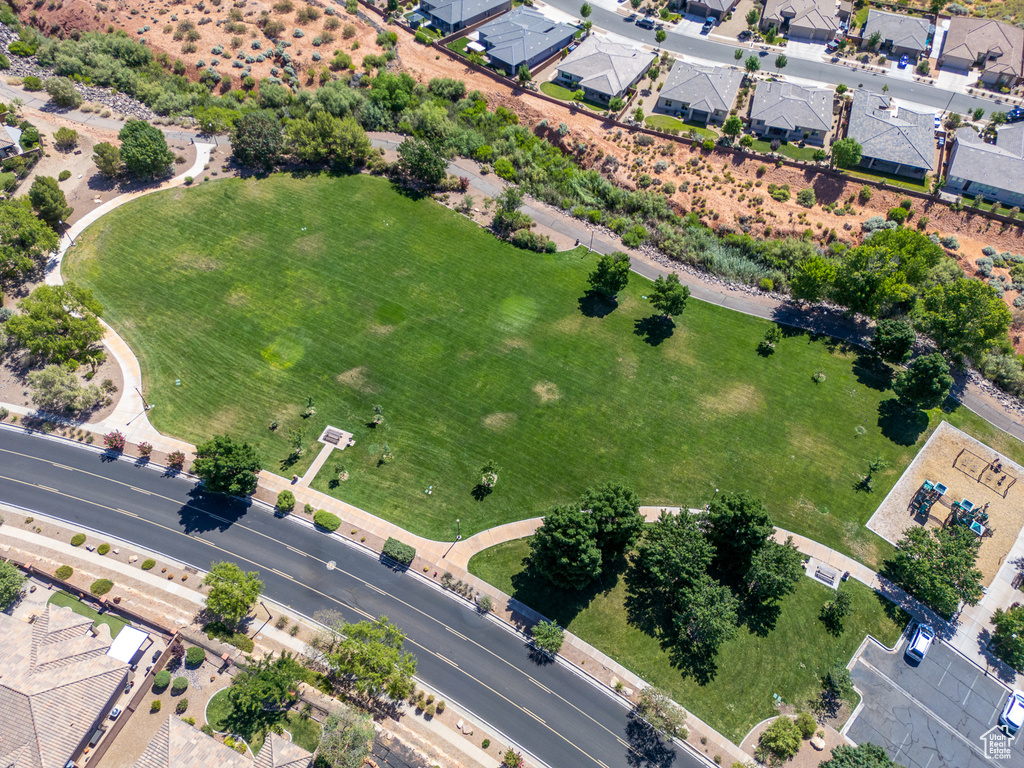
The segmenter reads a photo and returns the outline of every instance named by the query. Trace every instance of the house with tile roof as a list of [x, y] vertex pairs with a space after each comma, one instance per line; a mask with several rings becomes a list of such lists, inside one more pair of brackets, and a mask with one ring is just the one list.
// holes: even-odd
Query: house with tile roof
[[939, 65], [966, 70], [977, 65], [982, 71], [980, 80], [987, 84], [1013, 87], [1021, 82], [1024, 63], [1024, 29], [989, 19], [954, 16], [944, 39]]
[[935, 28], [928, 20], [921, 17], [870, 9], [861, 35], [865, 43], [877, 32], [880, 37], [879, 50], [889, 51], [895, 58], [905, 55], [916, 58], [929, 50], [931, 31]]
[[31, 625], [0, 612], [0, 737], [0, 764], [5, 768], [62, 768], [82, 752], [90, 737], [103, 721], [126, 684], [129, 674], [129, 665], [106, 654], [111, 641], [105, 628], [96, 633], [91, 619], [78, 615], [67, 608], [48, 605]]
[[947, 173], [946, 188], [950, 192], [980, 196], [986, 200], [997, 200], [1009, 206], [1024, 207], [1024, 122], [998, 128], [996, 144], [988, 144], [973, 128], [963, 127], [957, 131]]
[[737, 70], [723, 67], [697, 65], [676, 60], [660, 92], [654, 111], [677, 116], [686, 121], [723, 123], [732, 108], [743, 79], [743, 74]]
[[419, 13], [426, 17], [433, 26], [445, 35], [453, 33], [510, 10], [512, 5], [512, 0], [420, 0]]
[[739, 0], [685, 0], [678, 4], [683, 7], [686, 13], [695, 15], [706, 18], [713, 18], [720, 21], [728, 14], [732, 12], [738, 4]]
[[837, 7], [834, 0], [767, 0], [762, 13], [761, 26], [763, 31], [774, 25], [777, 31], [790, 37], [820, 41], [826, 41], [833, 38], [841, 25], [837, 15]]
[[549, 58], [572, 42], [578, 28], [548, 19], [540, 12], [528, 6], [521, 6], [485, 24], [478, 29], [479, 43], [485, 50], [491, 64], [509, 75], [515, 75], [522, 64], [532, 68]]
[[784, 141], [797, 141], [804, 140], [823, 145], [831, 129], [834, 106], [834, 91], [818, 88], [805, 88], [788, 82], [758, 82], [752, 101], [750, 117], [750, 127], [752, 132], [767, 139], [778, 139]]
[[934, 134], [934, 113], [917, 111], [891, 105], [888, 96], [859, 89], [854, 90], [847, 136], [855, 139], [862, 147], [861, 167], [922, 180], [933, 167], [936, 148]]
[[134, 766], [134, 768], [245, 768], [309, 768], [312, 761], [312, 754], [278, 734], [270, 733], [254, 759], [248, 753], [241, 754], [214, 738], [203, 733], [174, 715], [169, 715]]
[[607, 104], [614, 97], [621, 97], [643, 77], [657, 58], [656, 54], [650, 51], [644, 51], [638, 47], [614, 42], [606, 37], [591, 35], [557, 65], [556, 81], [572, 90], [582, 89], [587, 99]]

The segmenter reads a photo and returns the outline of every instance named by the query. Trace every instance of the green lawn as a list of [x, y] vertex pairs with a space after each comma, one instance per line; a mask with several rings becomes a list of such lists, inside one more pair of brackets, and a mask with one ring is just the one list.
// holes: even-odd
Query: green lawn
[[[779, 152], [790, 159], [809, 161], [813, 160], [815, 154], [821, 147], [813, 146], [799, 147], [798, 145], [788, 142], [783, 142], [780, 147]], [[766, 153], [771, 151], [771, 142], [769, 141], [755, 139], [751, 147], [758, 152]]]
[[[305, 472], [320, 447], [315, 440], [327, 423], [353, 432], [357, 444], [334, 456], [312, 485], [429, 538], [455, 538], [457, 517], [464, 536], [507, 522], [543, 514], [551, 505], [570, 501], [591, 483], [615, 479], [633, 485], [645, 503], [702, 506], [716, 489], [757, 492], [778, 523], [877, 566], [889, 547], [862, 526], [941, 417], [1024, 462], [1024, 446], [963, 409], [913, 422], [878, 409], [893, 394], [861, 356], [834, 343], [801, 333], [785, 337], [767, 359], [756, 352], [769, 323], [702, 302], [690, 301], [668, 338], [641, 336], [653, 312], [643, 297], [651, 284], [635, 275], [615, 308], [583, 299], [595, 258], [582, 251], [543, 255], [516, 249], [431, 200], [400, 193], [377, 177], [275, 174], [266, 179], [224, 180], [149, 195], [113, 211], [85, 230], [64, 262], [66, 276], [94, 289], [106, 308], [105, 318], [128, 340], [140, 361], [155, 428], [194, 443], [222, 431], [255, 443], [267, 468], [286, 475]], [[888, 464], [871, 495], [854, 490], [869, 461], [881, 456]], [[478, 501], [472, 494], [488, 459], [500, 466], [495, 492]], [[306, 453], [291, 465], [289, 433], [301, 428]], [[336, 463], [343, 463], [351, 478], [332, 488]], [[384, 407], [385, 423], [370, 429], [375, 403]], [[311, 396], [317, 412], [306, 421], [300, 417]], [[393, 462], [378, 464], [385, 442], [394, 454]], [[818, 370], [827, 376], [821, 385], [811, 380]]]
[[719, 135], [715, 130], [709, 128], [702, 124], [691, 121], [683, 121], [671, 116], [658, 114], [646, 117], [645, 122], [648, 127], [657, 130], [678, 130], [685, 134], [692, 129], [702, 136], [713, 139], [717, 139]]
[[777, 625], [762, 638], [741, 626], [738, 636], [724, 645], [717, 657], [718, 672], [713, 681], [702, 687], [673, 668], [658, 641], [626, 623], [624, 581], [614, 576], [584, 595], [553, 589], [543, 581], [523, 573], [523, 558], [529, 554], [528, 539], [520, 539], [490, 548], [470, 559], [469, 571], [553, 619], [652, 684], [671, 691], [676, 700], [736, 743], [757, 723], [775, 713], [772, 695], [778, 693], [787, 703], [801, 706], [820, 689], [819, 679], [832, 665], [848, 662], [867, 633], [889, 646], [894, 645], [908, 618], [876, 593], [853, 581], [846, 582], [854, 604], [843, 634], [837, 639], [826, 632], [818, 617], [822, 606], [835, 594], [831, 589], [803, 577], [794, 592], [782, 601]]
[[112, 640], [120, 631], [128, 622], [114, 615], [108, 614], [101, 614], [75, 597], [65, 592], [56, 592], [48, 599], [48, 604], [71, 608], [76, 614], [92, 619], [95, 625], [104, 624], [109, 627]]
[[844, 173], [857, 178], [879, 181], [883, 181], [887, 184], [919, 192], [926, 193], [930, 190], [930, 177], [923, 182], [916, 182], [905, 177], [899, 176], [892, 174], [869, 171], [846, 169]]
[[446, 45], [449, 49], [464, 56], [467, 55], [466, 46], [472, 41], [467, 37], [463, 37], [449, 43]]
[[[292, 741], [310, 752], [314, 752], [319, 744], [321, 729], [319, 724], [311, 718], [304, 718], [297, 712], [279, 713], [278, 721], [292, 736]], [[227, 732], [232, 730], [227, 723], [233, 709], [228, 693], [228, 689], [222, 689], [209, 700], [206, 712], [208, 724], [217, 732]], [[254, 754], [258, 753], [263, 745], [264, 739], [262, 734], [241, 732], [237, 735], [243, 736]]]
[[[572, 101], [574, 91], [550, 81], [545, 81], [540, 84], [540, 90], [547, 95], [565, 101]], [[589, 99], [584, 99], [581, 103], [586, 106], [599, 111], [607, 111], [609, 107]]]

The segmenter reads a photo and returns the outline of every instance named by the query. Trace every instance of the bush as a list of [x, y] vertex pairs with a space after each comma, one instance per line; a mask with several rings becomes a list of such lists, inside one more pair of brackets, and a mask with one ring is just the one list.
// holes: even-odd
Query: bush
[[415, 558], [416, 552], [415, 548], [409, 545], [403, 543], [390, 536], [386, 541], [381, 554], [407, 566], [411, 564]]
[[114, 586], [112, 581], [105, 579], [97, 579], [90, 587], [90, 592], [96, 596], [101, 596], [110, 592]]
[[161, 700], [154, 700], [151, 704], [151, 713], [158, 713], [161, 709]]
[[887, 214], [887, 220], [895, 222], [901, 225], [904, 223], [907, 217], [908, 213], [906, 209], [901, 207], [890, 208]]
[[332, 532], [337, 530], [340, 526], [342, 520], [337, 516], [324, 510], [318, 510], [314, 516], [314, 523], [318, 526]]
[[817, 723], [814, 717], [810, 714], [806, 712], [801, 712], [797, 715], [796, 724], [801, 733], [803, 739], [807, 740], [814, 736], [817, 729]]
[[59, 173], [58, 177], [58, 181], [65, 181], [70, 178], [72, 174], [69, 170], [64, 170]]
[[85, 541], [87, 537], [83, 534], [79, 533], [74, 535], [71, 540], [71, 545], [76, 547], [81, 546]]
[[62, 565], [56, 570], [55, 575], [58, 579], [65, 580], [69, 579], [73, 575], [74, 571], [73, 568], [67, 565]]
[[102, 556], [110, 552], [111, 546], [107, 543], [103, 543], [98, 546], [97, 550], [98, 554]]
[[958, 240], [955, 236], [951, 235], [950, 236], [942, 237], [940, 241], [943, 246], [951, 250], [959, 250], [959, 244]]
[[872, 190], [869, 186], [864, 186], [859, 190], [858, 197], [859, 201], [862, 205], [867, 204], [870, 200], [872, 196]]
[[186, 663], [192, 666], [198, 666], [204, 662], [206, 657], [205, 650], [199, 647], [193, 646], [186, 651]]
[[816, 195], [814, 189], [809, 187], [800, 190], [797, 194], [797, 202], [804, 207], [811, 208], [816, 204]]
[[186, 711], [188, 707], [188, 700], [182, 697], [177, 703], [175, 708], [175, 712], [180, 715]]
[[291, 491], [286, 489], [281, 491], [278, 495], [276, 505], [277, 508], [283, 512], [290, 512], [294, 509], [296, 502], [294, 495]]
[[43, 86], [42, 80], [38, 77], [34, 76], [26, 76], [22, 82], [24, 89], [31, 92], [42, 90]]
[[162, 670], [155, 675], [153, 686], [156, 689], [165, 689], [171, 684], [171, 673], [166, 670]]
[[126, 443], [126, 437], [118, 431], [115, 430], [103, 436], [104, 444], [108, 449], [119, 452], [123, 451]]
[[154, 559], [146, 559], [141, 565], [142, 570], [150, 570], [155, 567], [156, 563]]
[[785, 762], [792, 758], [799, 751], [801, 744], [801, 732], [795, 722], [788, 716], [782, 715], [775, 720], [761, 735], [755, 753], [758, 760], [765, 763]]
[[189, 683], [188, 679], [183, 676], [175, 677], [172, 683], [172, 694], [179, 694], [187, 690]]

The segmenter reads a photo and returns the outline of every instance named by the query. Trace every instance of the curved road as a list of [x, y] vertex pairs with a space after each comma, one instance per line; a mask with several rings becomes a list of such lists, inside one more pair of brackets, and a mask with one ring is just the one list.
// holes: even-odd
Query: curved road
[[521, 635], [409, 573], [396, 572], [365, 553], [292, 518], [277, 518], [265, 507], [201, 493], [194, 483], [63, 441], [31, 436], [9, 427], [0, 428], [0, 500], [108, 534], [206, 570], [213, 561], [232, 560], [245, 570], [258, 570], [269, 598], [310, 616], [317, 610], [334, 607], [351, 622], [386, 615], [408, 634], [408, 647], [418, 658], [418, 677], [488, 722], [541, 761], [555, 768], [615, 768], [648, 765], [700, 768], [708, 764], [688, 751], [672, 752], [629, 716], [619, 697], [561, 663], [540, 664], [533, 661]]

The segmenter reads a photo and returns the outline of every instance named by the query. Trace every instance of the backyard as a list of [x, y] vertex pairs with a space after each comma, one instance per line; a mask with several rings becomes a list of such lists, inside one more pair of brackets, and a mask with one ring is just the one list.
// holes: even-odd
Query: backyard
[[[547, 95], [565, 101], [573, 101], [574, 91], [556, 83], [549, 81], [540, 83], [539, 87], [542, 92]], [[580, 103], [585, 106], [600, 111], [607, 111], [609, 107], [589, 99], [583, 99]]]
[[[785, 156], [791, 159], [809, 161], [814, 159], [815, 153], [824, 148], [811, 145], [803, 147], [797, 145], [789, 142], [782, 142], [778, 151]], [[755, 139], [751, 145], [751, 148], [758, 152], [765, 153], [771, 152], [771, 141], [759, 140]]]
[[677, 130], [684, 134], [688, 134], [692, 130], [706, 138], [717, 139], [719, 135], [715, 130], [708, 128], [702, 124], [690, 121], [683, 121], [667, 115], [649, 115], [645, 120], [647, 127], [657, 130]]
[[[354, 432], [356, 443], [329, 461], [312, 485], [428, 538], [455, 538], [457, 517], [464, 536], [513, 520], [534, 517], [596, 482], [620, 480], [634, 487], [645, 504], [703, 505], [717, 488], [758, 493], [778, 523], [877, 566], [890, 547], [863, 525], [941, 417], [1020, 461], [1023, 446], [961, 407], [913, 419], [892, 408], [887, 376], [860, 353], [807, 333], [786, 334], [769, 357], [756, 352], [769, 323], [692, 299], [671, 325], [657, 321], [644, 295], [651, 284], [635, 275], [615, 306], [586, 297], [586, 277], [596, 261], [583, 250], [543, 255], [514, 248], [431, 200], [398, 191], [383, 178], [277, 174], [265, 179], [225, 180], [154, 194], [115, 210], [85, 231], [64, 261], [65, 276], [95, 289], [108, 321], [124, 336], [140, 360], [152, 422], [161, 431], [196, 443], [222, 431], [256, 444], [268, 470], [301, 476], [318, 452], [316, 438], [327, 424]], [[887, 461], [872, 494], [855, 489], [870, 460]], [[483, 464], [496, 462], [500, 479], [491, 494], [475, 493]], [[384, 422], [373, 427], [374, 405], [382, 406]], [[350, 478], [339, 484], [335, 467], [342, 462]]]
[[523, 560], [529, 553], [529, 539], [521, 539], [489, 548], [470, 559], [469, 571], [544, 614], [611, 657], [651, 684], [671, 691], [675, 700], [738, 744], [755, 724], [776, 713], [772, 696], [778, 693], [787, 704], [801, 707], [820, 690], [820, 677], [836, 664], [846, 664], [867, 633], [891, 648], [908, 620], [904, 614], [870, 589], [851, 580], [842, 587], [850, 592], [853, 609], [839, 638], [829, 635], [819, 617], [821, 607], [835, 595], [834, 591], [808, 578], [801, 578], [794, 592], [782, 600], [778, 623], [763, 637], [741, 626], [737, 637], [723, 645], [717, 656], [718, 675], [704, 687], [674, 669], [658, 641], [627, 623], [624, 605], [625, 587], [623, 579], [614, 575], [593, 589], [578, 593], [558, 590], [524, 570]]
[[[264, 741], [264, 734], [260, 732], [244, 732], [245, 728], [232, 728], [229, 723], [233, 708], [226, 688], [218, 692], [209, 700], [206, 710], [206, 721], [216, 731], [223, 733], [236, 733], [244, 738], [254, 754], [259, 753]], [[312, 753], [316, 750], [320, 739], [320, 726], [318, 722], [295, 711], [280, 712], [276, 722], [291, 734], [294, 743]]]
[[95, 625], [105, 624], [109, 627], [111, 638], [115, 638], [128, 622], [114, 615], [108, 614], [101, 614], [75, 597], [65, 592], [56, 592], [47, 600], [48, 604], [71, 608], [76, 614], [92, 619]]

